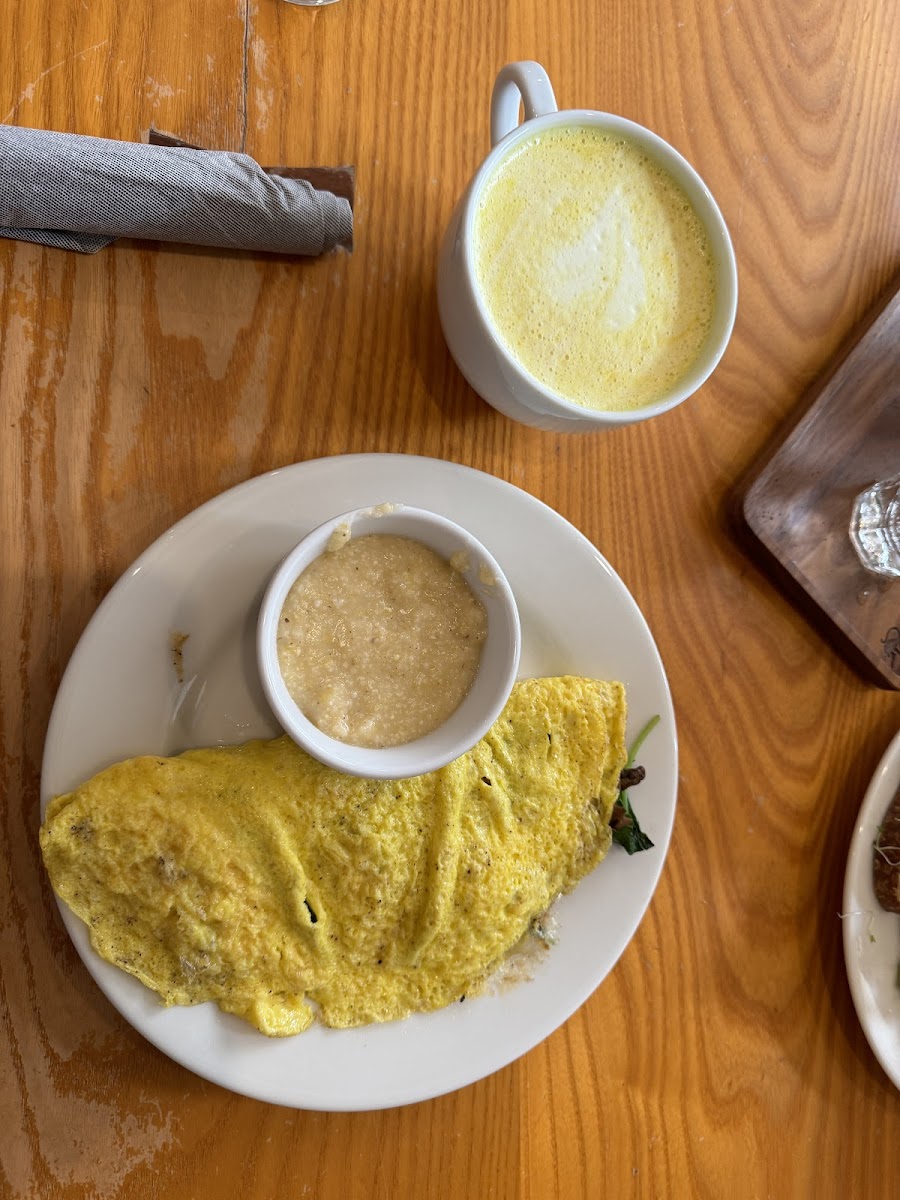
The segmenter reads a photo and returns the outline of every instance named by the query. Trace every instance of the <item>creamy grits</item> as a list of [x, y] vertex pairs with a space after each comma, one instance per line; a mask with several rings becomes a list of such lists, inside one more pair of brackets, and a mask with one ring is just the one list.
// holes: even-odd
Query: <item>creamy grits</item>
[[423, 543], [401, 536], [372, 534], [344, 541], [338, 539], [300, 575], [289, 592], [279, 618], [277, 642], [279, 665], [286, 687], [301, 711], [322, 731], [340, 741], [363, 747], [380, 748], [408, 743], [438, 728], [459, 707], [476, 676], [487, 631], [487, 612], [458, 570]]

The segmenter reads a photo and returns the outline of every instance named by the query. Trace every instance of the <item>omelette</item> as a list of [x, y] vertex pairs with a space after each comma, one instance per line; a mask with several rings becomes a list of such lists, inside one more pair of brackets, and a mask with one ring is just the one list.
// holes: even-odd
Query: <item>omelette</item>
[[344, 775], [315, 761], [287, 737], [221, 748], [191, 750], [176, 757], [141, 756], [109, 767], [72, 792], [52, 799], [39, 835], [44, 861], [55, 892], [87, 925], [94, 950], [156, 991], [165, 1005], [191, 1005], [211, 1000], [271, 1037], [296, 1035], [317, 1020], [335, 1029], [387, 1021], [447, 1005], [478, 989], [559, 895], [568, 892], [605, 857], [611, 843], [610, 820], [625, 759], [625, 691], [621, 683], [564, 677], [519, 681], [497, 723], [472, 750], [439, 771], [402, 781], [375, 781]]

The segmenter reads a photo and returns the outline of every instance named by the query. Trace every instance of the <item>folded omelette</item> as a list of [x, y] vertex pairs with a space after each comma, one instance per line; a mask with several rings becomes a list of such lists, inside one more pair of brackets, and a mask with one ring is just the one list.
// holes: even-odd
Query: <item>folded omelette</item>
[[519, 682], [498, 722], [470, 752], [435, 773], [400, 781], [377, 782], [344, 775], [315, 761], [287, 737], [164, 757], [140, 757], [112, 766], [49, 805], [39, 841], [55, 893], [87, 924], [95, 951], [157, 992], [165, 1005], [214, 1002], [272, 1036], [296, 1035], [316, 1020], [340, 1029], [439, 1008], [478, 988], [558, 895], [569, 891], [606, 855], [611, 842], [610, 819], [625, 758], [625, 689], [619, 684], [566, 677]]

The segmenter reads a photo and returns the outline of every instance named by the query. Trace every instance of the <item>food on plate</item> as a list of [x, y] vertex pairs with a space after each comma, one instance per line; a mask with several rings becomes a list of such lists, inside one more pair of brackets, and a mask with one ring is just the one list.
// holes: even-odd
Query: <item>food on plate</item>
[[642, 782], [646, 774], [644, 767], [636, 764], [637, 756], [644, 742], [659, 722], [659, 715], [654, 715], [640, 731], [629, 751], [627, 760], [619, 778], [619, 795], [614, 806], [610, 821], [614, 841], [625, 849], [629, 855], [652, 848], [654, 844], [641, 828], [631, 803], [628, 790]]
[[141, 757], [108, 768], [72, 792], [51, 801], [40, 835], [44, 860], [55, 891], [87, 925], [94, 950], [156, 991], [165, 1005], [212, 1001], [271, 1036], [293, 1035], [318, 1020], [335, 1028], [391, 1020], [460, 1000], [479, 987], [559, 895], [569, 891], [604, 858], [612, 842], [611, 817], [625, 760], [625, 689], [620, 683], [563, 677], [519, 682], [496, 725], [470, 752], [435, 773], [400, 781], [377, 782], [341, 774], [310, 758], [288, 737], [225, 748], [194, 750], [173, 758]]
[[874, 844], [873, 867], [873, 883], [876, 896], [883, 908], [889, 911], [900, 913], [900, 789], [899, 789], [888, 809], [880, 826]]
[[353, 538], [338, 538], [302, 572], [287, 595], [278, 623], [277, 648], [282, 679], [298, 707], [322, 731], [340, 741], [362, 747], [383, 748], [407, 743], [434, 731], [456, 711], [476, 677], [487, 632], [487, 611], [456, 567], [419, 541], [405, 536], [370, 534]]

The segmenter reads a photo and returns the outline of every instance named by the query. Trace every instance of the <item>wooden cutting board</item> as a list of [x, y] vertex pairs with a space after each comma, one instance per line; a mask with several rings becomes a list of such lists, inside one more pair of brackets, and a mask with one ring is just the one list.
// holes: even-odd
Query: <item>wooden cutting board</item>
[[833, 371], [814, 387], [811, 407], [754, 474], [742, 497], [742, 516], [749, 530], [768, 553], [764, 560], [815, 615], [824, 614], [823, 631], [867, 677], [883, 687], [900, 689], [900, 581], [879, 577], [861, 567], [847, 531], [854, 498], [870, 484], [900, 472], [900, 293], [898, 289]]

